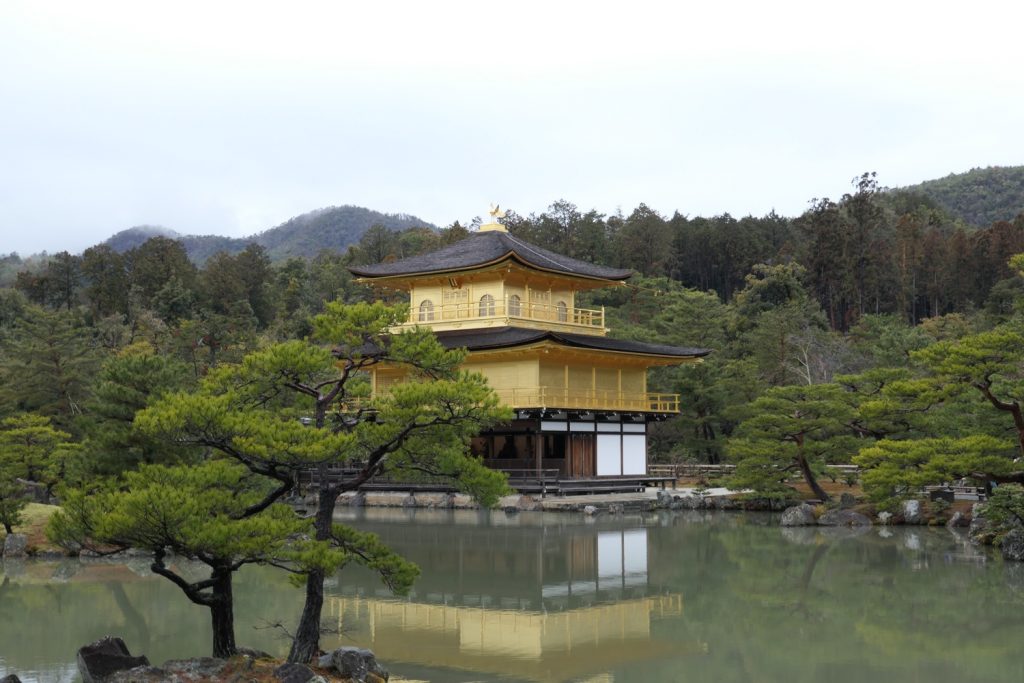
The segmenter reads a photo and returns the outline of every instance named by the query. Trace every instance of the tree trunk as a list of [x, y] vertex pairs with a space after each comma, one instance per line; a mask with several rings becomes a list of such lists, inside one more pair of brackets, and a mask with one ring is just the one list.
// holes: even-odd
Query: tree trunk
[[13, 529], [11, 524], [5, 521], [3, 524], [5, 530], [8, 535], [10, 535], [14, 533]]
[[830, 501], [830, 496], [822, 489], [801, 450], [797, 456], [797, 463], [806, 483], [815, 495], [824, 503]]
[[1022, 457], [1024, 457], [1024, 412], [1019, 402], [1011, 400], [1003, 400], [997, 397], [991, 390], [992, 382], [990, 378], [986, 376], [982, 382], [975, 382], [974, 385], [983, 395], [996, 409], [1008, 412], [1011, 414], [1017, 434], [1018, 448]]
[[289, 662], [307, 664], [320, 654], [319, 640], [320, 632], [320, 621], [324, 596], [323, 592], [324, 574], [322, 570], [317, 569], [309, 572], [306, 579], [306, 594], [304, 606], [288, 657]]
[[[324, 596], [323, 588], [325, 576], [323, 570], [313, 570], [307, 575], [305, 603], [288, 657], [288, 662], [307, 664], [320, 654], [319, 640], [320, 634], [320, 625]], [[315, 521], [316, 540], [324, 541], [330, 538], [335, 505], [341, 489], [331, 487], [327, 479], [326, 467], [321, 466], [319, 481], [318, 506]]]
[[215, 568], [212, 576], [216, 582], [213, 588], [213, 601], [210, 605], [213, 636], [213, 657], [220, 658], [227, 658], [237, 654], [234, 631], [233, 614], [232, 573], [230, 568]]

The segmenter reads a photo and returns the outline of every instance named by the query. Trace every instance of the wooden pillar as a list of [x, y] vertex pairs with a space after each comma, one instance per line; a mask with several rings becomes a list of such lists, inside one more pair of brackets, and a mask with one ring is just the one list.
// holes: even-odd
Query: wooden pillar
[[540, 431], [539, 420], [538, 422], [538, 427], [536, 432], [533, 436], [534, 440], [534, 452], [536, 467], [539, 475], [543, 467], [544, 446], [543, 445], [543, 436]]
[[538, 478], [540, 479], [542, 499], [546, 497], [546, 482], [543, 477], [543, 472], [544, 440], [541, 430], [540, 420], [538, 417], [537, 424], [537, 429], [533, 435], [534, 443], [535, 458]]
[[569, 366], [566, 362], [564, 365], [564, 374], [563, 379], [564, 395], [565, 407], [568, 408], [570, 407], [568, 403], [569, 395]]
[[617, 368], [617, 400], [616, 407], [621, 409], [622, 399], [622, 372], [621, 368]]

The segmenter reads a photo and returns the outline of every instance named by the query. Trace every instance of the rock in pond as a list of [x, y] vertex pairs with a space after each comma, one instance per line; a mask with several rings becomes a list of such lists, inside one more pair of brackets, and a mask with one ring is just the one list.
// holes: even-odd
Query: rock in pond
[[592, 505], [588, 505], [583, 508], [583, 513], [590, 516], [596, 515], [599, 511], [599, 509]]
[[1002, 555], [1005, 560], [1016, 561], [1024, 561], [1024, 531], [1016, 527], [1004, 536], [1001, 543], [1001, 549]]
[[904, 524], [919, 524], [923, 522], [923, 519], [921, 515], [921, 505], [920, 501], [914, 500], [907, 500], [903, 502], [902, 509]]
[[878, 513], [877, 517], [879, 524], [884, 525], [890, 525], [893, 517], [893, 515], [891, 512], [883, 511]]
[[318, 667], [326, 669], [334, 669], [341, 677], [350, 679], [354, 682], [363, 683], [375, 683], [388, 680], [390, 673], [378, 663], [373, 652], [367, 649], [352, 647], [342, 647], [320, 657], [318, 661]]
[[800, 526], [807, 526], [816, 524], [816, 520], [814, 514], [814, 509], [809, 505], [803, 504], [787, 508], [782, 514], [780, 524], [785, 527]]
[[822, 515], [818, 520], [818, 524], [824, 526], [871, 526], [871, 520], [864, 515], [850, 510], [830, 510]]
[[20, 679], [14, 674], [10, 674], [0, 679], [0, 683], [21, 683]]
[[27, 537], [23, 534], [12, 533], [7, 535], [4, 541], [3, 547], [2, 556], [6, 558], [22, 558], [26, 556], [27, 541]]
[[115, 672], [130, 669], [141, 666], [149, 666], [150, 662], [146, 656], [132, 656], [122, 638], [107, 636], [79, 649], [77, 655], [78, 668], [84, 683], [97, 683], [104, 680]]

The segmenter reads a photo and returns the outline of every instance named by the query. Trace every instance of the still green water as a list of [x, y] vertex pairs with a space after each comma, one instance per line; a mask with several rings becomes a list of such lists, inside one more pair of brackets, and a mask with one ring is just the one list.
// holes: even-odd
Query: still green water
[[[367, 509], [341, 513], [339, 519], [378, 533], [424, 570], [412, 596], [394, 599], [366, 572], [348, 568], [329, 581], [325, 619], [336, 631], [323, 645], [356, 644], [372, 648], [393, 672], [434, 682], [509, 681], [620, 683], [631, 681], [783, 682], [924, 681], [1024, 681], [1024, 567], [1007, 565], [992, 553], [972, 547], [963, 535], [944, 529], [781, 529], [764, 516], [723, 513], [653, 513], [591, 519], [569, 514]], [[74, 654], [79, 646], [107, 634], [122, 635], [134, 653], [146, 653], [153, 662], [208, 653], [210, 642], [206, 610], [191, 605], [169, 581], [150, 575], [142, 558], [123, 564], [98, 561], [4, 562], [0, 579], [0, 677], [14, 671], [25, 681], [76, 681]], [[282, 655], [288, 647], [275, 625], [294, 626], [303, 596], [279, 570], [254, 568], [241, 572], [235, 585], [238, 642]]]

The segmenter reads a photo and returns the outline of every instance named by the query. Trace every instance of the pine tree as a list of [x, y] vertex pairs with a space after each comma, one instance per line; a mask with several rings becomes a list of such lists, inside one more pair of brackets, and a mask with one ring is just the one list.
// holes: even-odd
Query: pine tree
[[738, 464], [730, 485], [736, 488], [750, 488], [765, 495], [784, 496], [792, 492], [786, 482], [794, 471], [798, 473], [818, 499], [825, 501], [831, 499], [817, 481], [818, 474], [825, 465], [847, 461], [854, 451], [855, 442], [848, 426], [853, 417], [853, 411], [846, 393], [837, 384], [773, 387], [749, 405], [750, 417], [743, 421], [728, 446], [728, 456]]
[[[152, 571], [178, 586], [189, 600], [210, 610], [213, 636], [212, 655], [225, 658], [237, 653], [234, 629], [233, 573], [249, 563], [291, 563], [294, 567], [336, 566], [344, 560], [343, 553], [320, 543], [290, 540], [309, 531], [309, 521], [298, 517], [289, 506], [275, 503], [281, 491], [236, 463], [220, 459], [198, 466], [166, 466], [148, 465], [124, 475], [123, 485], [95, 490], [78, 489], [65, 491], [62, 508], [51, 520], [48, 532], [51, 539], [61, 545], [87, 549], [102, 556], [134, 547], [153, 553]], [[205, 564], [209, 569], [209, 577], [193, 581], [166, 561], [170, 554]]]
[[[505, 477], [468, 455], [468, 440], [483, 428], [509, 417], [482, 377], [458, 371], [465, 354], [444, 349], [428, 329], [391, 335], [387, 331], [404, 318], [404, 311], [379, 304], [344, 305], [333, 302], [314, 322], [315, 335], [322, 345], [304, 341], [287, 341], [247, 355], [240, 365], [224, 365], [212, 371], [197, 392], [169, 396], [137, 416], [136, 422], [146, 433], [182, 444], [208, 447], [246, 466], [252, 472], [277, 480], [285, 491], [295, 488], [300, 472], [316, 472], [317, 509], [314, 520], [315, 538], [326, 543], [348, 533], [331, 520], [338, 497], [389, 471], [406, 477], [439, 476], [451, 480], [489, 505], [505, 490]], [[313, 567], [306, 577], [306, 599], [289, 659], [307, 663], [318, 651], [325, 567]], [[383, 362], [409, 369], [408, 381], [369, 401], [365, 371]]]

